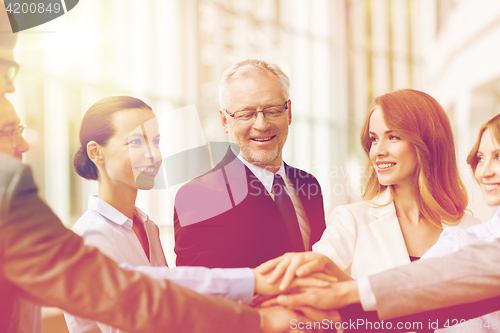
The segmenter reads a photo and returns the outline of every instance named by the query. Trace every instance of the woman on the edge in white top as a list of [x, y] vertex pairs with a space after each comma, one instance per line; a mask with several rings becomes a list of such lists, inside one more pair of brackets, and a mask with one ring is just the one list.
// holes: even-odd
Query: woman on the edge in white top
[[[485, 203], [489, 206], [499, 206], [499, 207], [490, 221], [470, 228], [466, 230], [454, 227], [447, 228], [441, 235], [438, 241], [421, 259], [443, 256], [455, 252], [464, 247], [472, 243], [479, 241], [489, 241], [500, 237], [500, 114], [498, 114], [482, 125], [477, 141], [468, 156], [467, 161], [471, 168], [477, 181], [482, 189]], [[472, 319], [465, 322], [460, 322], [460, 317], [456, 320], [450, 320], [448, 324], [451, 327], [439, 330], [437, 332], [481, 333], [494, 332], [500, 330], [500, 310], [481, 317]]]
[[347, 273], [353, 276], [366, 276], [417, 260], [437, 241], [444, 227], [455, 224], [465, 229], [480, 222], [465, 212], [468, 202], [468, 197], [457, 168], [452, 130], [448, 118], [439, 103], [426, 93], [409, 89], [396, 91], [377, 97], [367, 115], [361, 134], [361, 142], [368, 159], [365, 188], [362, 202], [336, 207], [329, 216], [326, 229], [321, 239], [313, 247], [313, 251], [326, 255]]

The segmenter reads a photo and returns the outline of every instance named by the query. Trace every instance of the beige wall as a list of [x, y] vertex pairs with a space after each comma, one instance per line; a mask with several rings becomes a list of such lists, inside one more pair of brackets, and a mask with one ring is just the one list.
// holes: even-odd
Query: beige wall
[[469, 168], [465, 161], [468, 154], [475, 142], [480, 125], [494, 115], [500, 112], [500, 102], [498, 98], [500, 91], [500, 49], [497, 44], [500, 39], [500, 2], [492, 0], [462, 0], [452, 2], [441, 18], [441, 23], [430, 52], [429, 61], [429, 74], [431, 78], [431, 92], [442, 104], [448, 112], [454, 128], [460, 169], [470, 193], [470, 207], [476, 216], [483, 221], [488, 221], [497, 207], [487, 207], [483, 202], [481, 190], [475, 181]]

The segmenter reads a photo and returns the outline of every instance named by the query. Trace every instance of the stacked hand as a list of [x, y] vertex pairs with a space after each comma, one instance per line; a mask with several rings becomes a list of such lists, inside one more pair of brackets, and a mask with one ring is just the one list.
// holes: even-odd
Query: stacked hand
[[256, 294], [274, 295], [281, 294], [276, 297], [268, 299], [259, 304], [263, 322], [263, 332], [284, 332], [298, 327], [297, 323], [302, 323], [301, 327], [319, 327], [318, 323], [338, 323], [341, 319], [336, 309], [359, 301], [356, 282], [348, 275], [339, 268], [328, 258], [321, 254], [309, 252], [287, 254], [271, 260], [254, 269], [256, 280]]
[[[253, 270], [255, 277], [255, 293], [261, 295], [277, 295], [289, 290], [292, 290], [301, 287], [311, 287], [324, 288], [329, 286], [331, 281], [332, 282], [338, 281], [335, 277], [322, 272], [315, 272], [301, 277], [293, 278], [288, 278], [285, 285], [281, 275], [275, 274], [276, 270], [268, 269], [266, 271], [262, 270], [262, 266], [272, 261], [268, 261], [268, 262], [254, 269]], [[277, 258], [272, 260], [279, 259]]]

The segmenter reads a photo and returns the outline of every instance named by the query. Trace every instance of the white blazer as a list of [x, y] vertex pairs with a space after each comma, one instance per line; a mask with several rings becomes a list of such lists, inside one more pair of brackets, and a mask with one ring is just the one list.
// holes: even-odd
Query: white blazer
[[[394, 203], [381, 207], [375, 206], [386, 204], [390, 198], [390, 190], [388, 189], [370, 201], [365, 201], [336, 207], [330, 214], [327, 220], [327, 227], [319, 241], [312, 246], [313, 251], [326, 255], [348, 274], [358, 277], [374, 274], [398, 266], [410, 263], [409, 257], [399, 222], [397, 218]], [[458, 226], [465, 229], [469, 227], [481, 223], [478, 219], [466, 214]]]

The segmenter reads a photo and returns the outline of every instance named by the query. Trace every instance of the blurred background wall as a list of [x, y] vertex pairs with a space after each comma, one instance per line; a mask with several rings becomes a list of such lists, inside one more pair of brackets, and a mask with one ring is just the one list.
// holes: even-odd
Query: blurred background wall
[[[480, 191], [465, 163], [466, 156], [473, 144], [480, 124], [500, 110], [500, 1], [490, 0], [137, 0], [83, 0], [71, 12], [53, 21], [21, 33], [16, 55], [22, 67], [16, 82], [17, 92], [9, 96], [28, 128], [25, 134], [32, 148], [24, 160], [32, 165], [42, 194], [67, 226], [71, 226], [86, 208], [88, 196], [96, 193], [96, 184], [82, 179], [73, 171], [71, 159], [78, 146], [78, 133], [82, 115], [97, 100], [112, 95], [131, 95], [146, 101], [159, 115], [193, 104], [198, 113], [206, 142], [228, 140], [221, 127], [218, 112], [217, 83], [224, 69], [233, 63], [248, 58], [260, 58], [279, 65], [290, 76], [293, 120], [284, 154], [286, 162], [316, 175], [322, 186], [327, 214], [337, 205], [359, 200], [361, 193], [361, 175], [365, 162], [359, 141], [359, 132], [372, 97], [399, 88], [413, 88], [429, 92], [443, 105], [451, 120], [456, 138], [460, 168], [471, 194], [471, 211], [485, 221], [493, 214], [482, 202]], [[172, 192], [167, 189], [142, 192], [137, 204], [160, 225], [168, 262], [173, 266]], [[186, 123], [178, 123], [163, 143], [191, 147], [192, 127]]]

